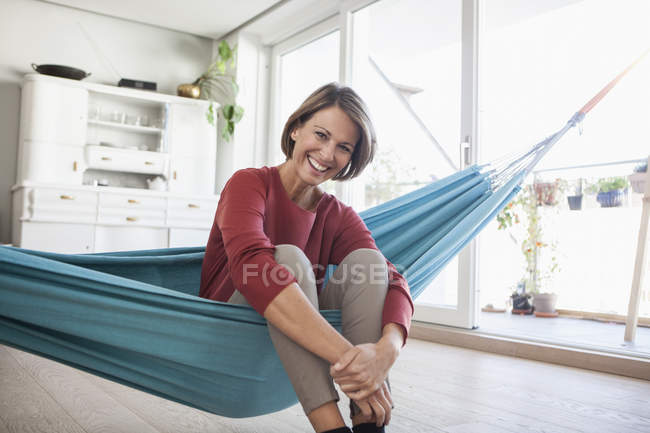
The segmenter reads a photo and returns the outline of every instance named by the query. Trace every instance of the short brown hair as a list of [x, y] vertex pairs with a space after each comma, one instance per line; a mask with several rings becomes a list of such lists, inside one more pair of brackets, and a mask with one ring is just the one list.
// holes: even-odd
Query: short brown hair
[[349, 87], [333, 82], [321, 87], [311, 94], [288, 119], [284, 127], [281, 139], [281, 148], [287, 159], [291, 159], [295, 143], [291, 136], [292, 131], [309, 120], [316, 112], [332, 106], [336, 106], [346, 113], [358, 127], [360, 138], [356, 144], [349, 163], [331, 179], [336, 180], [346, 180], [358, 176], [373, 159], [376, 149], [376, 135], [365, 104], [355, 91]]

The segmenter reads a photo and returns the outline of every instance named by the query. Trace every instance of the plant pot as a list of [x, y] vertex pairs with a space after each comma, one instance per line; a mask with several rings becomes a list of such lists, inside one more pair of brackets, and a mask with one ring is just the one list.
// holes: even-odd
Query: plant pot
[[540, 182], [534, 184], [534, 188], [536, 196], [537, 204], [539, 206], [553, 206], [557, 204], [556, 196], [559, 188], [558, 182]]
[[533, 300], [533, 305], [536, 313], [543, 313], [540, 315], [550, 315], [548, 314], [556, 315], [555, 307], [557, 300], [557, 295], [554, 293], [542, 293], [538, 294], [535, 294]]
[[628, 176], [631, 185], [634, 192], [643, 194], [645, 190], [646, 172], [636, 172]]
[[618, 189], [605, 192], [599, 192], [596, 197], [598, 202], [603, 207], [618, 207], [622, 205], [622, 200], [624, 192], [622, 189]]
[[570, 210], [581, 210], [582, 204], [582, 200], [583, 196], [581, 195], [576, 195], [574, 196], [568, 196], [567, 198]]
[[200, 86], [193, 84], [182, 84], [177, 87], [177, 92], [178, 96], [192, 98], [197, 100], [200, 96]]
[[526, 295], [516, 295], [511, 295], [512, 303], [512, 308], [513, 306], [512, 312], [515, 314], [532, 314], [533, 309], [529, 301], [529, 297]]

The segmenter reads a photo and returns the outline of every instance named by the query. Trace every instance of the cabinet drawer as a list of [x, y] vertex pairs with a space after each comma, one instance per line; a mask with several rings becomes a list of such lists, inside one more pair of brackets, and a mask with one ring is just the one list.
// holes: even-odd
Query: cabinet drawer
[[183, 247], [206, 246], [209, 237], [210, 230], [200, 229], [185, 229], [173, 228], [169, 230], [169, 248], [179, 247]]
[[216, 197], [214, 200], [200, 199], [192, 199], [170, 198], [169, 201], [167, 224], [173, 227], [204, 228], [211, 228], [218, 203]]
[[205, 212], [194, 214], [187, 212], [182, 213], [170, 211], [168, 217], [167, 224], [171, 227], [197, 228], [208, 229], [213, 225], [214, 214]]
[[104, 226], [97, 226], [95, 233], [95, 252], [105, 252], [135, 250], [158, 249], [168, 247], [168, 230], [164, 228], [132, 227]]
[[85, 191], [72, 189], [58, 188], [34, 188], [29, 195], [30, 199], [30, 204], [38, 206], [47, 204], [49, 206], [55, 205], [66, 206], [77, 206], [81, 205], [96, 206], [97, 202], [97, 193], [92, 191]]
[[26, 190], [26, 199], [22, 207], [23, 209], [21, 219], [28, 221], [72, 222], [79, 223], [94, 223], [96, 216], [96, 206], [97, 200], [96, 193], [89, 191], [82, 191], [73, 189], [57, 188], [35, 188]]
[[165, 226], [165, 214], [164, 210], [132, 209], [100, 208], [98, 218], [98, 224], [115, 224], [141, 226]]
[[100, 193], [99, 198], [100, 207], [120, 208], [137, 209], [160, 209], [164, 210], [166, 208], [167, 200], [162, 197], [157, 197], [134, 195], [111, 193]]
[[96, 218], [96, 207], [93, 206], [77, 205], [55, 206], [41, 205], [35, 205], [30, 208], [30, 216], [29, 220], [42, 221], [80, 223], [94, 223]]
[[87, 146], [86, 151], [87, 167], [96, 169], [137, 173], [152, 174], [162, 174], [166, 172], [168, 158], [167, 154], [163, 154], [155, 152], [136, 151], [121, 149], [114, 149], [101, 146]]
[[50, 222], [21, 222], [21, 235], [19, 239], [14, 239], [15, 244], [21, 248], [34, 249], [44, 251], [75, 254], [80, 253], [88, 253], [93, 251], [94, 233], [94, 225], [88, 224], [54, 223]]
[[213, 199], [201, 199], [169, 198], [169, 209], [176, 211], [206, 211], [212, 213], [216, 211], [218, 200], [217, 198]]

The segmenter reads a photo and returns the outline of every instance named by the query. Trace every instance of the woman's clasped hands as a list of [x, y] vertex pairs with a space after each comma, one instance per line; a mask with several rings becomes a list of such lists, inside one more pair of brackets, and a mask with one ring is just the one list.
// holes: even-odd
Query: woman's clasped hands
[[386, 378], [390, 369], [398, 356], [398, 350], [392, 345], [381, 340], [377, 343], [361, 344], [353, 347], [344, 353], [340, 358], [330, 369], [330, 374], [343, 392], [357, 404], [366, 418], [371, 419], [374, 413], [375, 423], [379, 426], [389, 424], [393, 404], [389, 389], [386, 383]]

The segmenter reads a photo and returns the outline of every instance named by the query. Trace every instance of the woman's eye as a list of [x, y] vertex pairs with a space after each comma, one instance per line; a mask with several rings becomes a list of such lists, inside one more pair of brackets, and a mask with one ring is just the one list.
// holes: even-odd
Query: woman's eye
[[326, 134], [323, 133], [319, 131], [315, 131], [316, 135], [320, 138], [326, 138]]
[[349, 147], [342, 145], [339, 147], [344, 151], [348, 153], [352, 152], [351, 151]]

